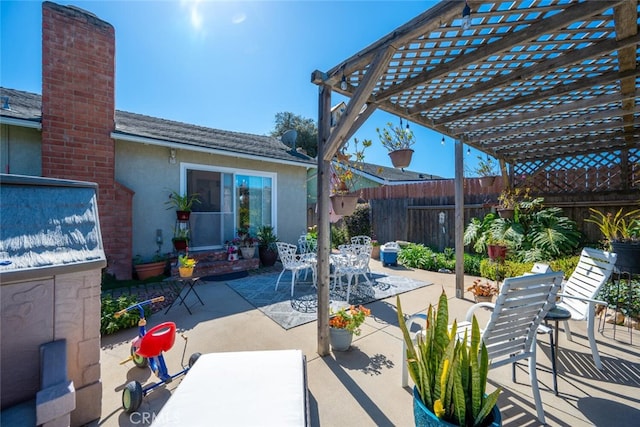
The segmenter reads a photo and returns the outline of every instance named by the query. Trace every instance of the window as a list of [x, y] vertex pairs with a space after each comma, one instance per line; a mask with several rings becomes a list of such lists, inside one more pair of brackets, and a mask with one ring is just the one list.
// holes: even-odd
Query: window
[[275, 174], [253, 171], [233, 170], [225, 168], [208, 168], [204, 165], [183, 165], [183, 178], [186, 185], [187, 194], [197, 193], [201, 203], [194, 203], [190, 220], [191, 235], [190, 248], [195, 250], [221, 247], [225, 242], [234, 238], [237, 234], [237, 228], [248, 226], [251, 234], [255, 235], [259, 226], [264, 225], [273, 225], [275, 221], [275, 205], [274, 194]]

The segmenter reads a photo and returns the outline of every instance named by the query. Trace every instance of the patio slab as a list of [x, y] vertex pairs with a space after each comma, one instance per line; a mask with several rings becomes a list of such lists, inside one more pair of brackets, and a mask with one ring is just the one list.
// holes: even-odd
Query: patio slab
[[[400, 387], [402, 351], [402, 344], [396, 318], [395, 297], [368, 304], [373, 312], [363, 326], [361, 335], [355, 338], [350, 351], [334, 352], [323, 358], [317, 354], [317, 321], [285, 330], [257, 310], [222, 282], [208, 282], [199, 286], [198, 291], [206, 306], [195, 305], [190, 316], [184, 307], [176, 307], [166, 316], [162, 313], [154, 314], [149, 321], [151, 325], [170, 320], [176, 322], [179, 332], [175, 346], [166, 356], [169, 373], [179, 371], [184, 341], [179, 334], [189, 337], [185, 360], [193, 353], [259, 350], [300, 349], [306, 357], [311, 421], [312, 426], [354, 425], [359, 426], [413, 426], [411, 390]], [[569, 426], [611, 425], [613, 416], [617, 426], [637, 425], [640, 403], [640, 331], [635, 332], [632, 346], [626, 328], [617, 328], [615, 341], [611, 324], [596, 336], [605, 370], [595, 370], [586, 338], [586, 322], [570, 322], [575, 342], [568, 342], [561, 330], [558, 360], [558, 396], [553, 394], [549, 343], [547, 335], [539, 335], [538, 358], [538, 377], [548, 425]], [[144, 400], [138, 412], [130, 415], [121, 410], [121, 390], [128, 381], [135, 379], [142, 382], [153, 380], [148, 370], [137, 369], [131, 362], [124, 365], [118, 364], [129, 354], [129, 343], [136, 333], [135, 328], [103, 337], [101, 356], [103, 392], [102, 418], [93, 425], [112, 426], [132, 426], [149, 425], [180, 383], [179, 379], [150, 393]], [[511, 382], [511, 367], [507, 366], [489, 371], [489, 390], [499, 387], [503, 389], [499, 402], [505, 426], [539, 425], [529, 383], [527, 366], [518, 364], [516, 383]], [[450, 297], [450, 317], [462, 319], [472, 303], [469, 292], [466, 300], [454, 298], [455, 275], [383, 266], [377, 261], [371, 260], [371, 267], [435, 284], [400, 295], [405, 313], [424, 312], [429, 303], [435, 303], [443, 288]], [[470, 285], [475, 277], [469, 276], [464, 279]]]

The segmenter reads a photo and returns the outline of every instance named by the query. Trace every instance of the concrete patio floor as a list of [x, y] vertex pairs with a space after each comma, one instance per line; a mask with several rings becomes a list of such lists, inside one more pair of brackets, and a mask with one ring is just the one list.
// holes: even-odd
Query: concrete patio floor
[[[367, 304], [372, 313], [363, 326], [361, 335], [355, 338], [348, 352], [332, 352], [325, 358], [317, 354], [317, 321], [287, 331], [252, 306], [222, 282], [207, 282], [196, 286], [206, 306], [195, 305], [190, 316], [182, 305], [172, 308], [168, 315], [159, 312], [150, 318], [150, 326], [168, 320], [176, 322], [180, 333], [188, 337], [185, 360], [193, 353], [263, 350], [300, 349], [306, 355], [311, 426], [413, 426], [411, 389], [400, 386], [401, 376], [402, 344], [396, 317], [396, 297]], [[604, 368], [601, 372], [595, 368], [586, 337], [586, 322], [571, 322], [574, 342], [569, 342], [560, 330], [558, 364], [558, 396], [553, 394], [549, 342], [548, 335], [538, 335], [538, 378], [548, 426], [638, 426], [640, 417], [640, 331], [630, 335], [626, 328], [617, 327], [614, 340], [612, 324], [596, 335]], [[154, 380], [149, 371], [136, 368], [132, 363], [118, 364], [129, 355], [130, 340], [138, 333], [133, 328], [102, 338], [101, 362], [103, 390], [102, 417], [95, 425], [108, 426], [148, 426], [180, 383], [179, 379], [155, 390], [145, 397], [138, 412], [130, 416], [121, 410], [121, 390], [127, 382], [135, 379], [143, 383]], [[507, 366], [489, 371], [489, 390], [502, 387], [499, 403], [504, 426], [538, 426], [526, 364], [518, 365], [516, 383], [511, 381], [511, 367]], [[470, 293], [465, 293], [466, 299], [455, 299], [455, 275], [383, 266], [373, 259], [370, 267], [375, 271], [392, 270], [396, 273], [434, 284], [400, 295], [405, 313], [424, 312], [429, 303], [435, 303], [443, 287], [450, 299], [450, 318], [462, 319], [473, 302]], [[178, 336], [174, 347], [166, 356], [169, 373], [179, 372], [184, 341]], [[465, 279], [469, 286], [474, 278], [469, 276]], [[215, 425], [205, 421], [203, 425]]]

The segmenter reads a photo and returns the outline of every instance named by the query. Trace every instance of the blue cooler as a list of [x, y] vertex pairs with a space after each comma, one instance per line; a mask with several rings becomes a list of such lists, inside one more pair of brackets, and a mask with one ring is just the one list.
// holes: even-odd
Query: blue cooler
[[391, 265], [392, 266], [397, 266], [397, 257], [399, 250], [399, 245], [395, 242], [388, 242], [380, 247], [380, 259], [383, 266]]

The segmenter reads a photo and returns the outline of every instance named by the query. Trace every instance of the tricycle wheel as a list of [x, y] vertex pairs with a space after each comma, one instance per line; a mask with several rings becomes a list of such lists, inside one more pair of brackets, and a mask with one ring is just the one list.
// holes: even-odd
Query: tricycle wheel
[[189, 368], [193, 367], [193, 366], [201, 355], [201, 353], [197, 352], [199, 353], [194, 353], [190, 356], [189, 361]]
[[147, 368], [148, 366], [148, 359], [144, 357], [137, 354], [136, 351], [136, 347], [132, 346], [131, 347], [130, 351], [132, 358], [132, 359], [135, 365], [136, 366], [140, 368]]
[[122, 394], [122, 406], [126, 413], [130, 413], [135, 412], [140, 406], [142, 402], [143, 396], [143, 392], [142, 387], [140, 383], [136, 381], [133, 381], [126, 384]]

